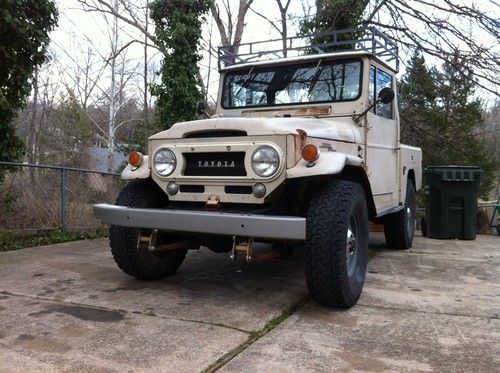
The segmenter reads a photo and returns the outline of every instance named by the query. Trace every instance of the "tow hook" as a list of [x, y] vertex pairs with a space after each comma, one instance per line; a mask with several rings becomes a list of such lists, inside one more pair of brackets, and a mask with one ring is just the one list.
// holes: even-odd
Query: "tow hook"
[[219, 209], [220, 207], [220, 197], [217, 195], [210, 195], [207, 200], [205, 206], [207, 210], [215, 211]]

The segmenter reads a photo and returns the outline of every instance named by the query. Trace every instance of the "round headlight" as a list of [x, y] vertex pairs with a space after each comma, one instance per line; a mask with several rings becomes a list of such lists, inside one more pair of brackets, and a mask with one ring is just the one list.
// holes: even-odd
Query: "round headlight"
[[252, 168], [256, 174], [262, 177], [268, 177], [274, 174], [278, 170], [279, 164], [279, 155], [277, 151], [271, 147], [267, 146], [262, 146], [255, 151], [252, 157]]
[[176, 158], [174, 154], [171, 150], [164, 148], [158, 150], [155, 154], [153, 162], [154, 167], [156, 172], [161, 176], [167, 176], [171, 174], [175, 170], [176, 166]]

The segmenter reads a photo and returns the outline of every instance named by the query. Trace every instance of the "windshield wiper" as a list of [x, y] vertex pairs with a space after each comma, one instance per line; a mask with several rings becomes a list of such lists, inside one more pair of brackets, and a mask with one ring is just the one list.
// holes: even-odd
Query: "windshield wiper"
[[253, 71], [255, 66], [252, 66], [249, 72], [246, 76], [242, 83], [241, 84], [239, 89], [234, 96], [235, 97], [237, 97], [241, 91], [243, 89], [250, 78], [251, 75]]
[[322, 60], [321, 58], [318, 62], [317, 66], [316, 66], [314, 74], [312, 78], [311, 85], [308, 91], [308, 95], [309, 97], [311, 93], [317, 82], [319, 78], [320, 72], [319, 68], [322, 62]]

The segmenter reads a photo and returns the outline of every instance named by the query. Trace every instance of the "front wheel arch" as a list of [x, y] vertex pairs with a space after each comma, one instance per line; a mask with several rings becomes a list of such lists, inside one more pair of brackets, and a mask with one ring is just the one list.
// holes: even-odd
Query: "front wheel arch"
[[374, 201], [370, 183], [365, 171], [363, 168], [354, 166], [346, 165], [338, 178], [350, 181], [360, 184], [363, 188], [365, 196], [370, 220], [373, 220], [377, 214], [375, 203]]

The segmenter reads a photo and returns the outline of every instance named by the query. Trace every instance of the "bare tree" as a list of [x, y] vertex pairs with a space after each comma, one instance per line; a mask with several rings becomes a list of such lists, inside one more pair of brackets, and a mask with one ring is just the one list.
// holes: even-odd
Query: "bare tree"
[[[148, 27], [149, 22], [147, 18], [143, 18], [139, 13], [141, 8], [135, 6], [128, 0], [76, 0], [83, 5], [84, 10], [91, 12], [97, 12], [115, 17], [126, 24], [138, 30], [149, 41], [148, 45], [157, 49], [164, 54], [169, 53], [162, 44], [158, 42], [157, 38], [151, 32]], [[144, 44], [143, 38], [134, 38], [120, 48], [116, 53], [120, 53], [122, 49], [127, 48], [130, 44], [135, 43]], [[114, 1], [118, 1], [119, 7], [115, 7]], [[147, 9], [147, 7], [143, 7], [142, 9]]]
[[149, 27], [149, 0], [146, 0], [145, 13], [145, 22], [144, 45], [144, 71], [143, 69], [144, 74], [143, 78], [144, 90], [143, 94], [144, 104], [144, 123], [146, 127], [148, 126], [149, 118], [148, 92], [148, 48], [149, 40], [147, 35]]
[[[110, 72], [110, 82], [109, 105], [109, 120], [108, 129], [109, 133], [108, 142], [108, 172], [111, 172], [113, 167], [114, 161], [115, 139], [116, 123], [115, 123], [117, 107], [116, 80], [116, 61], [118, 54], [118, 19], [115, 14], [112, 18], [111, 35], [110, 39], [111, 43]], [[116, 15], [119, 11], [119, 5], [118, 0], [113, 0], [113, 9]]]
[[[143, 119], [147, 124], [149, 120], [148, 77], [152, 74], [148, 74], [149, 66], [148, 48], [152, 47], [160, 49], [155, 43], [154, 35], [150, 33], [147, 7], [149, 0], [145, 0], [144, 7], [128, 0], [78, 0], [82, 5], [83, 11], [100, 13], [106, 22], [109, 39], [109, 53], [104, 53], [97, 51], [102, 68], [97, 75], [93, 75], [88, 65], [83, 65], [71, 58], [80, 73], [75, 76], [82, 76], [83, 84], [78, 81], [74, 83], [79, 90], [79, 97], [88, 116], [97, 130], [97, 136], [104, 141], [108, 150], [108, 172], [113, 169], [116, 147], [116, 135], [119, 128], [126, 124], [137, 122], [137, 117], [118, 120], [119, 111], [133, 98], [129, 91], [133, 80], [141, 74], [136, 73], [140, 63], [132, 64], [126, 57], [128, 47], [135, 43], [143, 44], [143, 68], [142, 87], [138, 90], [143, 98]], [[90, 94], [93, 96], [91, 111], [89, 107]], [[83, 32], [85, 40], [91, 41]], [[107, 89], [101, 86], [108, 82]], [[131, 30], [140, 31], [134, 34]], [[107, 117], [104, 124], [103, 117]], [[104, 115], [103, 110], [108, 112]]]
[[212, 15], [219, 31], [222, 44], [227, 46], [231, 46], [230, 52], [235, 56], [238, 52], [241, 42], [243, 33], [245, 26], [245, 17], [253, 1], [254, 0], [239, 0], [239, 5], [237, 15], [235, 21], [233, 18], [233, 11], [229, 0], [220, 0], [225, 12], [225, 21], [217, 2], [214, 2], [210, 7]]
[[280, 28], [274, 21], [264, 14], [258, 11], [253, 8], [250, 8], [253, 12], [268, 22], [271, 26], [277, 30], [281, 37], [282, 41], [282, 49], [283, 57], [287, 57], [287, 48], [288, 26], [287, 22], [288, 18], [288, 11], [291, 1], [292, 0], [285, 0], [284, 4], [281, 0], [275, 0], [276, 3], [279, 9], [280, 17]]
[[500, 19], [496, 16], [500, 10], [498, 2], [494, 0], [488, 1], [491, 9], [479, 8], [475, 3], [447, 0], [437, 2], [426, 0], [383, 0], [372, 1], [361, 24], [366, 25], [373, 25], [383, 29], [399, 41], [404, 48], [411, 49], [419, 49], [424, 53], [443, 61], [449, 61], [454, 59], [458, 47], [458, 57], [460, 65], [469, 66], [468, 71], [473, 73], [477, 84], [482, 88], [496, 95], [500, 95], [498, 88], [500, 61], [498, 43], [500, 36]]
[[[500, 21], [497, 15], [500, 11], [500, 3], [496, 0], [486, 0], [480, 3], [451, 0], [434, 1], [426, 0], [313, 0], [301, 0], [304, 10], [304, 20], [316, 19], [316, 24], [323, 26], [315, 31], [324, 31], [341, 26], [341, 28], [361, 26], [377, 26], [398, 41], [408, 56], [416, 49], [442, 63], [454, 59], [457, 49], [459, 65], [468, 66], [467, 74], [471, 73], [478, 86], [489, 92], [499, 96], [498, 83], [500, 79], [500, 51], [498, 41], [500, 37]], [[254, 7], [252, 11], [270, 23], [278, 31], [284, 42], [286, 38], [286, 16], [289, 0], [275, 0], [279, 7], [281, 23], [275, 22], [273, 17], [263, 13]], [[354, 8], [363, 12], [358, 21], [351, 22]], [[311, 3], [315, 4], [314, 12], [310, 12]]]
[[38, 95], [39, 97], [38, 76], [39, 68], [37, 65], [34, 70], [33, 83], [33, 98], [32, 113], [30, 122], [28, 135], [27, 142], [27, 148], [28, 158], [29, 162], [34, 163], [35, 161], [35, 139], [36, 125], [38, 109]]

